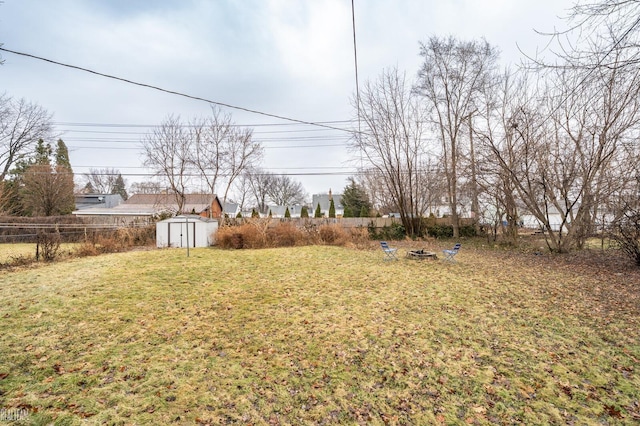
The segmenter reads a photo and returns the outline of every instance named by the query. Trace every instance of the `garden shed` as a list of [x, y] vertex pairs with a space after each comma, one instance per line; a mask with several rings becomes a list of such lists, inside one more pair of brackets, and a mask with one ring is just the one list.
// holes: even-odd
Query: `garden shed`
[[157, 247], [207, 247], [213, 245], [215, 241], [215, 237], [218, 227], [218, 220], [207, 218], [196, 215], [180, 215], [156, 223], [156, 241]]

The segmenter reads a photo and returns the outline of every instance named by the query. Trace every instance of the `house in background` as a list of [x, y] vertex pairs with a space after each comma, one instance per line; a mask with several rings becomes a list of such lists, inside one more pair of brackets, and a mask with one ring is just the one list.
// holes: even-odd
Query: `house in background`
[[224, 202], [223, 205], [223, 215], [225, 215], [229, 217], [230, 218], [235, 218], [240, 211], [241, 213], [240, 204], [236, 203], [228, 202]]
[[[270, 205], [267, 209], [268, 213], [270, 210], [272, 218], [284, 218], [287, 208], [289, 209], [290, 217], [293, 218], [300, 218], [303, 206], [299, 205], [290, 206]], [[308, 211], [310, 216], [314, 213]]]
[[220, 218], [222, 214], [222, 204], [216, 195], [206, 194], [186, 194], [184, 205], [180, 213], [174, 194], [133, 194], [129, 199], [118, 205], [111, 208], [100, 207], [77, 210], [72, 213], [77, 216], [85, 218], [94, 223], [114, 223], [127, 225], [134, 223], [153, 223], [158, 217], [167, 216], [174, 216], [179, 213], [195, 214], [207, 218]]
[[75, 202], [76, 210], [82, 210], [90, 208], [112, 208], [124, 202], [124, 200], [120, 194], [75, 194]]
[[312, 204], [311, 208], [309, 212], [310, 217], [313, 217], [318, 204], [320, 204], [320, 208], [322, 213], [324, 217], [328, 217], [331, 199], [333, 199], [334, 203], [336, 217], [341, 217], [344, 213], [344, 208], [342, 204], [342, 194], [332, 194], [331, 190], [326, 194], [314, 194], [312, 197]]

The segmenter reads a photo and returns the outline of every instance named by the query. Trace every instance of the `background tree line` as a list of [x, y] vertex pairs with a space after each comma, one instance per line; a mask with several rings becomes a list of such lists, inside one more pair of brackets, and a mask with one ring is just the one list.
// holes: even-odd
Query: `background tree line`
[[640, 71], [638, 42], [639, 2], [604, 1], [574, 7], [570, 22], [576, 31], [573, 43], [549, 60], [530, 58], [528, 65], [515, 69], [498, 69], [498, 50], [484, 40], [465, 41], [450, 37], [431, 37], [419, 45], [422, 64], [415, 79], [410, 82], [405, 73], [395, 69], [384, 70], [377, 79], [366, 83], [354, 103], [359, 112], [361, 130], [353, 140], [353, 147], [364, 159], [360, 180], [379, 207], [388, 203], [398, 212], [409, 235], [420, 235], [422, 221], [414, 219], [429, 214], [428, 207], [443, 201], [447, 202], [455, 238], [460, 234], [459, 213], [464, 207], [475, 220], [502, 232], [515, 243], [518, 226], [524, 214], [532, 215], [541, 224], [549, 249], [561, 252], [580, 247], [602, 224], [615, 222], [631, 199], [637, 200], [639, 192], [638, 134], [640, 119]]

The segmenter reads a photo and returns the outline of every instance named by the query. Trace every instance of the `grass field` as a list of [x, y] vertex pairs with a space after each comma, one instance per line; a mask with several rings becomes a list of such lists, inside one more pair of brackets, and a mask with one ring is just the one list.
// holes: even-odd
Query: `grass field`
[[239, 251], [196, 249], [187, 259], [183, 250], [154, 250], [89, 257], [0, 273], [0, 408], [28, 410], [27, 424], [241, 424], [265, 425], [334, 424], [638, 424], [640, 417], [640, 272], [627, 266], [610, 267], [608, 259], [538, 255], [462, 247], [457, 264], [401, 259], [397, 262], [382, 262], [382, 252], [321, 246]]
[[[36, 243], [11, 243], [9, 244], [0, 244], [0, 264], [7, 263], [12, 263], [17, 258], [35, 258], [36, 250]], [[68, 256], [79, 244], [74, 243], [64, 243], [60, 245], [59, 254], [62, 257]]]

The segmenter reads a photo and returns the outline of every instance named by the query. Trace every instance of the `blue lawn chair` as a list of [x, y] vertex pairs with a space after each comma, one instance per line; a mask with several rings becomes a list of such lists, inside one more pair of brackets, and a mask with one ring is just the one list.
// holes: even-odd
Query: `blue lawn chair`
[[390, 247], [386, 241], [380, 241], [380, 244], [382, 249], [385, 254], [384, 261], [398, 260], [396, 254], [397, 256], [397, 250], [399, 249]]
[[444, 261], [446, 261], [454, 263], [456, 262], [455, 257], [458, 253], [461, 247], [461, 243], [456, 243], [452, 249], [447, 249], [442, 251], [445, 256]]

